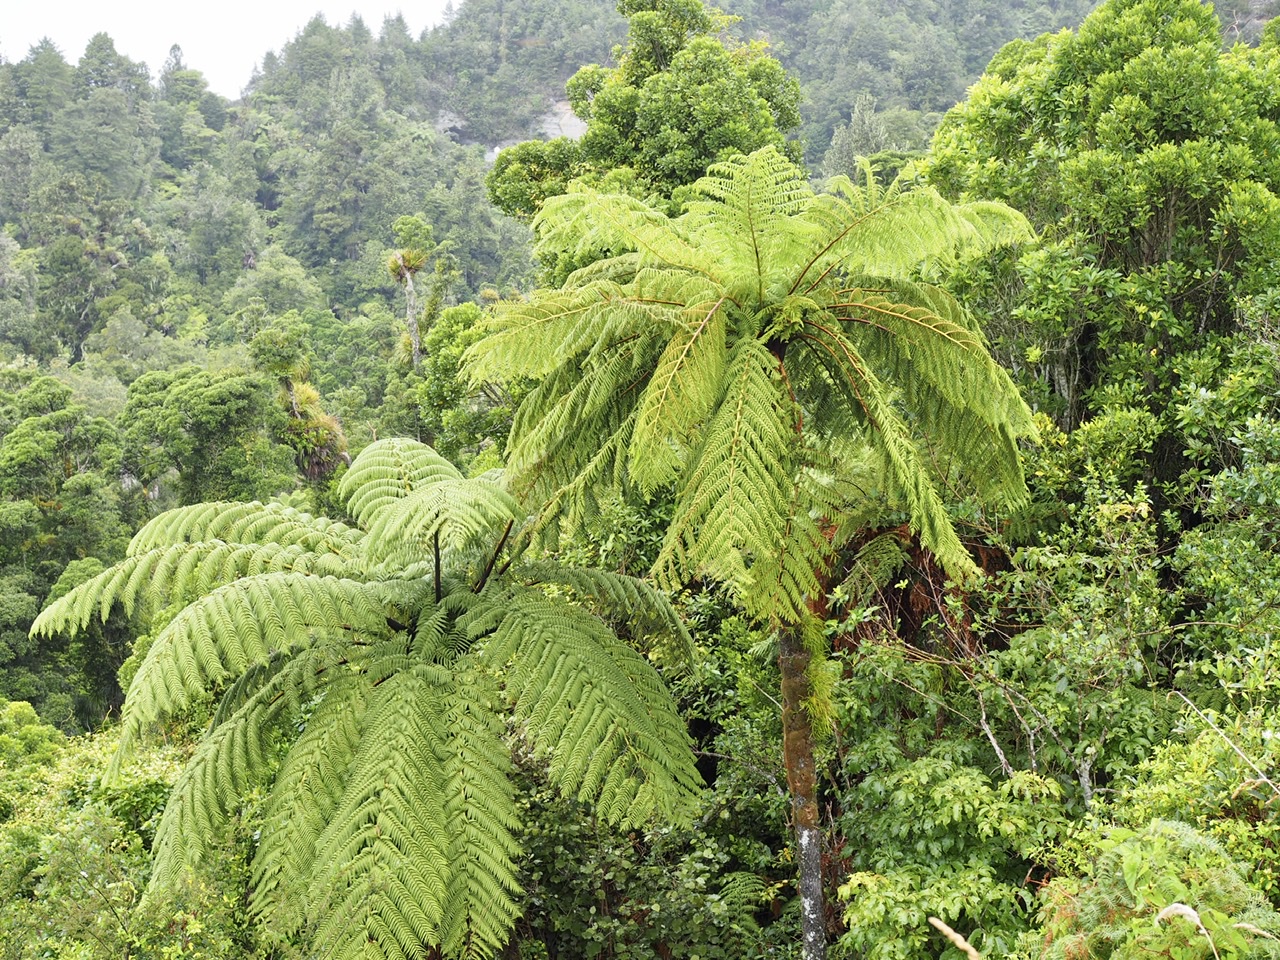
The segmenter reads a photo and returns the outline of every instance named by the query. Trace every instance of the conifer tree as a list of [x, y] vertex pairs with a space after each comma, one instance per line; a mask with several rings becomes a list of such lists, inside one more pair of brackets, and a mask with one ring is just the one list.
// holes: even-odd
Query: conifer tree
[[[805, 958], [815, 960], [826, 950], [812, 720], [810, 662], [821, 647], [822, 625], [811, 608], [822, 605], [825, 575], [868, 499], [878, 495], [907, 514], [912, 528], [953, 578], [970, 579], [977, 571], [948, 517], [937, 485], [943, 474], [924, 456], [921, 437], [948, 458], [952, 476], [994, 500], [1016, 501], [1026, 494], [1016, 443], [1034, 432], [1029, 412], [1005, 372], [991, 359], [974, 321], [944, 291], [914, 278], [921, 263], [950, 256], [960, 247], [1026, 235], [1026, 221], [1002, 204], [954, 206], [929, 189], [879, 188], [867, 167], [862, 185], [838, 176], [830, 194], [814, 195], [803, 172], [772, 147], [714, 166], [681, 216], [672, 218], [635, 198], [581, 190], [547, 200], [536, 224], [542, 240], [589, 263], [559, 287], [499, 305], [482, 340], [470, 351], [470, 374], [479, 379], [520, 376], [538, 381], [516, 413], [508, 467], [520, 491], [548, 504], [540, 521], [547, 530], [591, 516], [602, 487], [619, 486], [646, 495], [673, 486], [676, 509], [654, 569], [661, 584], [674, 588], [694, 576], [708, 576], [730, 585], [749, 613], [773, 627], [779, 639], [783, 700], [783, 750], [797, 835]], [[870, 467], [861, 486], [849, 483], [851, 461]]]

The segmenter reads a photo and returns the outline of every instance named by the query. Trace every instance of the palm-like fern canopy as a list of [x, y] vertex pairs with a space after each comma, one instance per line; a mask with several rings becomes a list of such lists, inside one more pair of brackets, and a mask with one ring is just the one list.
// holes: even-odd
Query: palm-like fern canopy
[[[592, 262], [557, 288], [499, 306], [468, 361], [476, 379], [524, 376], [540, 381], [518, 412], [508, 469], [547, 507], [544, 520], [591, 512], [598, 489], [629, 484], [646, 493], [674, 483], [677, 509], [656, 567], [669, 584], [699, 571], [733, 583], [754, 613], [794, 620], [814, 590], [832, 539], [824, 528], [852, 499], [839, 485], [836, 449], [871, 458], [879, 490], [906, 509], [917, 532], [953, 575], [964, 578], [974, 569], [943, 508], [934, 479], [953, 470], [990, 498], [1015, 500], [1025, 493], [1016, 441], [1035, 432], [1029, 412], [1006, 373], [991, 359], [976, 324], [947, 293], [918, 279], [922, 267], [956, 255], [963, 248], [1025, 237], [1030, 231], [1021, 215], [1000, 204], [952, 205], [931, 189], [879, 188], [868, 170], [864, 184], [837, 177], [830, 194], [814, 194], [802, 172], [773, 148], [715, 166], [681, 216], [672, 219], [633, 198], [584, 190], [548, 200], [535, 224], [545, 243]], [[943, 470], [926, 461], [921, 440], [947, 452]]]
[[517, 810], [511, 780], [510, 741], [518, 736], [546, 759], [552, 779], [566, 794], [593, 803], [607, 820], [627, 825], [677, 811], [698, 787], [688, 737], [658, 674], [609, 625], [624, 622], [637, 639], [651, 632], [688, 639], [669, 606], [652, 588], [629, 578], [512, 557], [506, 550], [521, 511], [496, 479], [467, 479], [429, 447], [395, 439], [372, 444], [355, 461], [340, 487], [356, 527], [271, 504], [202, 504], [165, 513], [138, 532], [125, 560], [50, 605], [32, 628], [39, 633], [80, 629], [118, 604], [176, 614], [157, 635], [129, 690], [122, 726], [122, 754], [151, 724], [211, 690], [220, 698], [215, 718], [170, 797], [155, 842], [153, 888], [171, 884], [201, 857], [242, 796], [259, 785], [270, 790], [253, 866], [254, 907], [275, 932], [309, 935], [317, 957], [420, 957], [430, 945], [450, 956], [490, 956], [503, 944], [516, 916]]

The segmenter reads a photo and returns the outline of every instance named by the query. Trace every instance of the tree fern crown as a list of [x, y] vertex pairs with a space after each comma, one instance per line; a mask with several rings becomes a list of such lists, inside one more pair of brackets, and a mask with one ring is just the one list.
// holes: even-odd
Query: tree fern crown
[[669, 218], [634, 198], [579, 190], [547, 201], [535, 224], [543, 243], [591, 262], [558, 288], [497, 305], [484, 337], [467, 355], [474, 379], [525, 376], [538, 381], [519, 411], [508, 462], [518, 489], [548, 503], [542, 522], [572, 521], [591, 511], [600, 484], [632, 485], [645, 495], [669, 484], [676, 488], [676, 514], [656, 567], [669, 586], [701, 573], [730, 581], [753, 612], [786, 618], [798, 617], [833, 546], [821, 530], [870, 491], [839, 480], [839, 464], [822, 452], [853, 442], [875, 463], [876, 493], [907, 512], [916, 531], [954, 576], [966, 578], [976, 570], [944, 511], [938, 485], [954, 474], [991, 500], [1015, 501], [1025, 494], [1017, 443], [1035, 434], [1031, 416], [1005, 372], [991, 359], [976, 323], [947, 293], [923, 280], [928, 268], [973, 248], [1028, 237], [1030, 228], [1019, 214], [998, 204], [954, 206], [930, 188], [879, 187], [867, 167], [860, 183], [837, 177], [829, 193], [815, 195], [803, 173], [772, 147], [715, 166], [679, 217]]
[[524, 515], [498, 478], [468, 479], [427, 446], [389, 439], [369, 446], [354, 462], [339, 489], [356, 524], [336, 523], [273, 504], [203, 504], [161, 514], [135, 537], [126, 559], [49, 605], [33, 627], [35, 633], [75, 632], [119, 605], [168, 623], [157, 632], [127, 695], [119, 759], [155, 721], [212, 692], [219, 702], [214, 719], [174, 789], [157, 834], [151, 896], [159, 895], [204, 858], [212, 840], [249, 790], [266, 788], [264, 823], [253, 861], [253, 907], [275, 932], [308, 938], [317, 957], [420, 957], [432, 945], [448, 956], [491, 957], [504, 944], [517, 915], [518, 810], [511, 779], [513, 738], [544, 758], [561, 791], [595, 806], [610, 822], [638, 825], [654, 815], [680, 815], [699, 785], [683, 723], [654, 668], [615, 632], [668, 634], [688, 642], [680, 621], [656, 589], [630, 578], [527, 560], [511, 547]]

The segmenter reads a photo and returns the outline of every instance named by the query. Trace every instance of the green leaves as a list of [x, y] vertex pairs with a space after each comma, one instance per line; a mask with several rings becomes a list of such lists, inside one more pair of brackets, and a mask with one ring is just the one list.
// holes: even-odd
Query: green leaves
[[[822, 526], [849, 506], [848, 488], [826, 482], [839, 466], [821, 451], [854, 438], [881, 466], [882, 493], [909, 512], [913, 526], [952, 574], [965, 577], [974, 569], [950, 525], [934, 484], [955, 464], [966, 479], [993, 500], [1017, 500], [1024, 492], [1016, 442], [1035, 433], [1027, 408], [959, 305], [942, 291], [913, 279], [917, 269], [965, 250], [1028, 235], [1025, 219], [1000, 204], [954, 207], [935, 192], [839, 181], [837, 195], [815, 196], [802, 172], [774, 148], [717, 164], [697, 185], [683, 215], [673, 219], [631, 197], [578, 191], [547, 201], [537, 222], [544, 238], [559, 248], [604, 259], [571, 275], [563, 287], [498, 305], [484, 338], [467, 353], [471, 377], [522, 376], [539, 379], [518, 413], [508, 464], [517, 482], [549, 501], [540, 522], [574, 521], [591, 510], [592, 488], [633, 485], [644, 497], [671, 483], [678, 491], [674, 518], [655, 568], [667, 586], [704, 574], [731, 584], [751, 611], [788, 620], [798, 615], [834, 549]], [[918, 444], [925, 438], [951, 460], [935, 467], [922, 456]]]
[[254, 909], [279, 936], [305, 935], [321, 956], [361, 957], [372, 944], [387, 957], [416, 957], [433, 945], [451, 957], [490, 957], [503, 945], [518, 914], [515, 864], [520, 856], [508, 721], [546, 762], [565, 794], [595, 804], [608, 821], [638, 826], [654, 815], [677, 815], [700, 786], [683, 723], [651, 664], [624, 644], [598, 615], [538, 586], [559, 581], [610, 614], [623, 613], [639, 629], [689, 639], [661, 594], [627, 577], [514, 563], [508, 540], [522, 513], [495, 478], [467, 479], [422, 443], [393, 440], [374, 443], [355, 460], [340, 489], [360, 529], [269, 504], [204, 504], [169, 512], [140, 531], [126, 560], [69, 592], [42, 614], [37, 631], [78, 630], [119, 602], [173, 615], [156, 636], [130, 688], [114, 770], [148, 726], [210, 693], [220, 702], [209, 729], [174, 788], [156, 837], [151, 900], [162, 897], [205, 859], [210, 844], [250, 791], [267, 790], [261, 838], [254, 855]]

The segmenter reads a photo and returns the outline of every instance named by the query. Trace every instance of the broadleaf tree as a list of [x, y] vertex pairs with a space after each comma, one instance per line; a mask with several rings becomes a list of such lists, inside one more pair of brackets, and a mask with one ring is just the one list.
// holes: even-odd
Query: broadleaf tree
[[251, 865], [252, 911], [275, 936], [302, 940], [324, 957], [491, 957], [503, 946], [519, 913], [519, 809], [513, 785], [512, 743], [520, 742], [547, 763], [550, 780], [569, 798], [593, 804], [603, 821], [630, 826], [683, 811], [700, 784], [685, 728], [655, 668], [614, 629], [624, 624], [631, 637], [689, 637], [661, 594], [640, 580], [528, 558], [510, 549], [524, 514], [496, 478], [468, 479], [432, 449], [413, 440], [382, 440], [364, 449], [339, 486], [354, 526], [268, 503], [209, 503], [179, 508], [156, 517], [136, 535], [124, 560], [67, 593], [43, 611], [32, 632], [80, 631], [116, 606], [163, 616], [127, 694], [115, 767], [156, 721], [180, 713], [210, 691], [217, 701], [213, 719], [174, 788], [157, 831], [149, 897], [161, 897], [216, 848], [216, 838], [250, 791], [264, 790], [263, 824]]
[[[673, 488], [675, 510], [655, 567], [659, 583], [673, 588], [698, 575], [728, 583], [748, 612], [774, 628], [780, 643], [784, 758], [797, 837], [805, 957], [812, 960], [826, 952], [809, 667], [822, 637], [811, 606], [822, 604], [825, 576], [851, 525], [843, 517], [863, 515], [870, 499], [906, 512], [914, 530], [952, 576], [968, 580], [978, 572], [947, 515], [938, 483], [958, 477], [993, 500], [1016, 501], [1026, 494], [1016, 444], [1035, 432], [1029, 412], [1005, 372], [991, 359], [972, 319], [942, 290], [916, 278], [919, 266], [968, 246], [1026, 235], [1021, 215], [999, 204], [954, 206], [929, 189], [879, 188], [868, 168], [864, 184], [836, 177], [830, 194], [813, 194], [804, 173], [773, 147], [711, 167], [683, 214], [674, 218], [633, 197], [580, 190], [546, 200], [536, 224], [541, 240], [588, 262], [560, 287], [497, 305], [485, 337], [469, 351], [470, 375], [479, 379], [520, 376], [537, 381], [517, 411], [507, 461], [517, 490], [546, 505], [540, 523], [549, 531], [591, 516], [603, 487], [631, 488], [642, 495]], [[930, 461], [922, 438], [946, 453], [948, 469]], [[850, 461], [872, 468], [851, 483]]]

